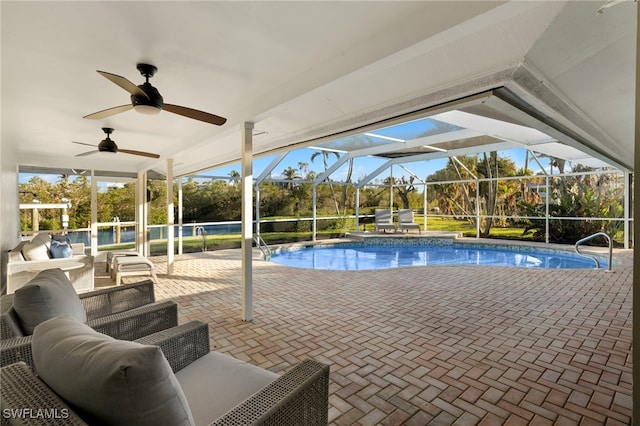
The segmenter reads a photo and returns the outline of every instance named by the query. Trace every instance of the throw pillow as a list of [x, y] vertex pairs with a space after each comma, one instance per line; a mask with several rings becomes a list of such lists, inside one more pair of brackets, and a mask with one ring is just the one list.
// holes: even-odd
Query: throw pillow
[[117, 340], [97, 332], [67, 315], [49, 320], [36, 327], [32, 340], [33, 356], [36, 372], [44, 382], [68, 403], [88, 424], [113, 425], [193, 425], [194, 423], [186, 398], [165, 357], [157, 346], [145, 345], [135, 342]]
[[52, 240], [50, 249], [50, 253], [53, 258], [70, 258], [73, 254], [73, 250], [70, 244], [66, 242], [61, 242], [56, 240]]
[[22, 248], [22, 254], [26, 261], [34, 261], [49, 260], [50, 256], [49, 249], [51, 240], [47, 235], [43, 233], [39, 233], [30, 241], [25, 243]]
[[35, 327], [42, 322], [54, 317], [62, 315], [69, 315], [82, 322], [86, 322], [86, 313], [82, 303], [72, 284], [61, 269], [57, 268], [42, 271], [28, 283], [15, 291], [13, 298], [13, 305], [24, 332], [27, 336], [32, 334]]

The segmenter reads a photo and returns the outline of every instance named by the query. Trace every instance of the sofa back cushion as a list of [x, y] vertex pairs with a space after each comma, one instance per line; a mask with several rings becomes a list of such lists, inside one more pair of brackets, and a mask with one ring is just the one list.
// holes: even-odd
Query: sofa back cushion
[[50, 259], [50, 251], [51, 240], [47, 233], [38, 233], [31, 241], [24, 244], [22, 248], [22, 254], [26, 261], [39, 261], [46, 260]]
[[32, 343], [34, 364], [37, 373], [44, 382], [70, 405], [88, 424], [113, 425], [193, 425], [194, 423], [187, 401], [165, 357], [157, 346], [145, 345], [135, 342], [117, 340], [98, 332], [68, 316], [63, 316], [41, 323], [35, 330]]
[[60, 315], [68, 315], [82, 322], [86, 322], [87, 318], [84, 307], [72, 284], [61, 269], [57, 268], [42, 271], [28, 283], [15, 291], [13, 299], [13, 306], [25, 334], [31, 336], [35, 327], [42, 322]]

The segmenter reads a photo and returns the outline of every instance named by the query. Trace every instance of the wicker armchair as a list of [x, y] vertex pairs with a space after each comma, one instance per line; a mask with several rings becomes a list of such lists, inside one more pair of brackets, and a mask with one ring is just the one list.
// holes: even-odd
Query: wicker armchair
[[[240, 403], [210, 424], [215, 425], [302, 425], [308, 426], [326, 425], [328, 421], [328, 398], [329, 366], [312, 360], [308, 359], [297, 364], [290, 370]], [[74, 425], [86, 425], [83, 419], [61, 398], [56, 394], [22, 362], [4, 367], [0, 371], [0, 391], [3, 397], [0, 403], [3, 424], [18, 425], [53, 425], [57, 424]], [[198, 359], [209, 353], [209, 338], [208, 325], [196, 321], [153, 334], [136, 341], [159, 346], [174, 372], [182, 370]], [[38, 408], [48, 410], [52, 415], [34, 419], [34, 413]], [[215, 400], [216, 395], [210, 395], [211, 400]]]
[[[178, 322], [177, 313], [177, 303], [170, 301], [159, 303], [155, 303], [154, 284], [150, 279], [141, 282], [117, 287], [107, 288], [79, 294], [80, 299], [86, 311], [88, 325], [95, 330], [121, 340], [134, 340], [165, 329], [177, 326]], [[31, 347], [31, 336], [25, 335], [13, 306], [13, 294], [0, 296], [0, 366], [8, 365], [16, 362], [23, 361], [29, 366], [33, 368], [33, 361]]]

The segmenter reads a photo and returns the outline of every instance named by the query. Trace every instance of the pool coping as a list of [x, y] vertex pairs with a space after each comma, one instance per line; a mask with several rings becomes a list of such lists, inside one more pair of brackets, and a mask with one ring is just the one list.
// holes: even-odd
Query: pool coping
[[[461, 233], [438, 231], [424, 231], [418, 234], [395, 232], [391, 233], [379, 232], [358, 232], [348, 233], [342, 238], [308, 241], [274, 245], [270, 246], [271, 251], [275, 254], [285, 251], [297, 250], [317, 246], [333, 246], [345, 243], [383, 241], [396, 241], [401, 240], [405, 242], [412, 240], [418, 245], [428, 240], [442, 244], [464, 245], [468, 246], [472, 245], [488, 248], [501, 248], [516, 251], [531, 249], [550, 252], [558, 252], [576, 255], [575, 245], [515, 240], [505, 240], [484, 238], [464, 237]], [[608, 254], [608, 247], [586, 246], [581, 246], [582, 252], [597, 256], [599, 260], [607, 260]], [[614, 256], [612, 266], [617, 267], [622, 266], [622, 260], [615, 258], [615, 254], [634, 250], [630, 249], [619, 249], [613, 248]]]

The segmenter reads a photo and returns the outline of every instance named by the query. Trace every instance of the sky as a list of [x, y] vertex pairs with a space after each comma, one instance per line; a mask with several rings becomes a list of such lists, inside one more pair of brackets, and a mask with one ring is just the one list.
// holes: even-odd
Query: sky
[[[289, 167], [299, 170], [300, 163], [307, 163], [308, 171], [313, 171], [317, 174], [324, 172], [323, 155], [319, 155], [311, 162], [311, 156], [319, 150], [310, 148], [304, 148], [289, 152], [284, 158], [273, 170], [271, 177], [276, 179], [283, 178], [283, 171]], [[422, 179], [445, 167], [448, 159], [444, 158], [435, 160], [414, 162], [405, 164], [407, 169]], [[368, 157], [355, 158], [352, 181], [358, 181], [378, 168], [385, 162], [383, 159]], [[198, 176], [223, 177], [228, 177], [233, 170], [240, 173], [241, 169], [240, 163], [210, 170], [198, 174]], [[524, 167], [525, 155], [524, 148], [499, 152], [500, 156], [510, 158], [515, 162], [517, 168]], [[275, 157], [274, 155], [254, 159], [253, 166], [253, 174], [254, 178], [258, 177], [271, 163]], [[332, 174], [332, 181], [345, 181], [347, 174], [347, 167], [346, 163]], [[397, 178], [402, 176], [409, 178], [411, 174], [396, 164], [393, 168], [393, 176]], [[36, 174], [20, 173], [19, 183], [26, 183]], [[59, 179], [59, 175], [36, 175], [52, 183]], [[375, 179], [381, 181], [390, 175], [390, 170], [386, 169]], [[335, 155], [330, 155], [328, 159], [329, 167], [338, 159]], [[100, 189], [104, 190], [108, 187], [109, 183], [102, 183]], [[535, 163], [529, 166], [536, 172]]]

